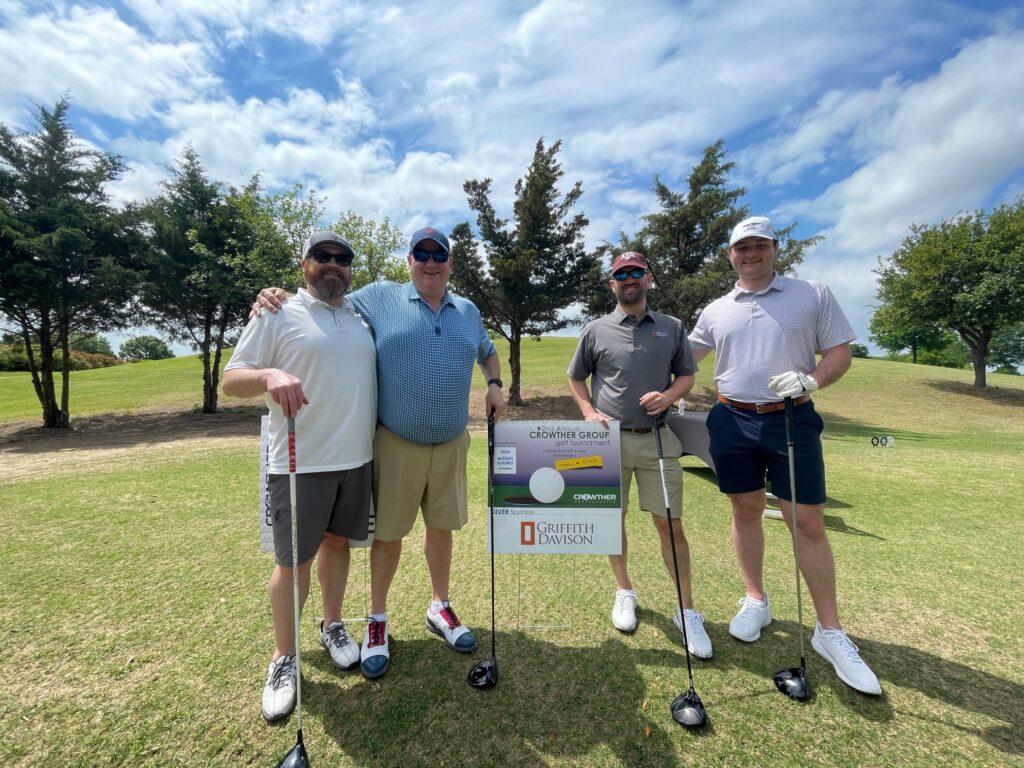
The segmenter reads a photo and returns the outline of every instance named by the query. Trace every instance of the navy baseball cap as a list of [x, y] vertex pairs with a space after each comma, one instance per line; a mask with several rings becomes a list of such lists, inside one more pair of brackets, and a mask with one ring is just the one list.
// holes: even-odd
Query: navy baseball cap
[[425, 227], [416, 231], [412, 236], [409, 247], [411, 252], [418, 245], [425, 240], [431, 240], [441, 246], [446, 253], [450, 253], [450, 247], [449, 242], [444, 233], [437, 229], [432, 227]]

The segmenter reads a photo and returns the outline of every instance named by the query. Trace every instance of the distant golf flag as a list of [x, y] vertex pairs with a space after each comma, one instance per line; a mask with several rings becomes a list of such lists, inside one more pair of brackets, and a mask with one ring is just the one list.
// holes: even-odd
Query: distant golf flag
[[[260, 551], [264, 553], [274, 553], [273, 530], [273, 519], [270, 507], [270, 498], [268, 482], [268, 474], [270, 450], [270, 415], [263, 415], [261, 420], [260, 458], [259, 479], [259, 541]], [[371, 546], [375, 529], [375, 512], [371, 509], [368, 528], [368, 539], [359, 541], [355, 540], [349, 540], [350, 546], [358, 548]]]
[[621, 554], [621, 502], [619, 422], [613, 421], [607, 430], [598, 423], [582, 421], [500, 421], [495, 426], [493, 481], [495, 551], [499, 553], [544, 554]]

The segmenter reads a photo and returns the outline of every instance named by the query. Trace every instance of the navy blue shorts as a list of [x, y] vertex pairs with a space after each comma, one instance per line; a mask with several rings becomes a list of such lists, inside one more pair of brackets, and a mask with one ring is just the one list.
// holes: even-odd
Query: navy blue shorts
[[[787, 501], [791, 499], [785, 427], [785, 410], [761, 414], [717, 403], [710, 412], [707, 421], [710, 439], [710, 452], [713, 457], [720, 490], [727, 494], [752, 492], [764, 488], [767, 477], [776, 496]], [[820, 435], [824, 425], [812, 401], [794, 407], [794, 442], [797, 503], [811, 505], [822, 504], [826, 501], [825, 474]]]

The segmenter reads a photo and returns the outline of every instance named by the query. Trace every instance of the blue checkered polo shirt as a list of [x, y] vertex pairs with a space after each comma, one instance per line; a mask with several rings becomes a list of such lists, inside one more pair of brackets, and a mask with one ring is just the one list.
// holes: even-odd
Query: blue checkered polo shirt
[[437, 314], [420, 296], [411, 282], [400, 284], [384, 281], [370, 284], [346, 297], [373, 330], [377, 349], [378, 421], [402, 439], [421, 444], [446, 442], [459, 436], [467, 426], [469, 397], [474, 362], [482, 363], [496, 351], [486, 333], [477, 307], [469, 300], [446, 292], [443, 304]]

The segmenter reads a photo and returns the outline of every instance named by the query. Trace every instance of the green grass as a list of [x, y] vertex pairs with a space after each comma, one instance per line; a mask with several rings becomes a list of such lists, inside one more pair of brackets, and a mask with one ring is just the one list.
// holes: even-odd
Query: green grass
[[[805, 706], [785, 699], [770, 685], [771, 672], [799, 661], [789, 539], [783, 524], [767, 520], [766, 582], [776, 619], [757, 644], [733, 642], [726, 630], [742, 588], [729, 538], [729, 508], [706, 469], [686, 459], [686, 525], [694, 560], [696, 596], [715, 645], [715, 659], [695, 664], [696, 685], [713, 721], [705, 734], [690, 734], [671, 723], [667, 704], [687, 687], [682, 645], [670, 623], [674, 597], [658, 555], [653, 526], [634, 508], [628, 518], [632, 572], [641, 598], [640, 627], [631, 637], [618, 634], [609, 622], [613, 584], [604, 558], [498, 556], [498, 650], [502, 682], [488, 693], [467, 687], [465, 673], [489, 648], [484, 439], [474, 439], [469, 463], [471, 524], [457, 536], [451, 594], [462, 619], [477, 631], [483, 649], [468, 657], [451, 653], [421, 626], [429, 589], [417, 528], [409, 541], [391, 595], [393, 669], [378, 683], [332, 669], [317, 644], [312, 621], [320, 601], [315, 589], [303, 624], [305, 735], [316, 766], [953, 765], [1019, 765], [1024, 763], [1024, 684], [1019, 627], [1024, 486], [1024, 379], [990, 376], [991, 392], [973, 393], [970, 372], [860, 359], [841, 383], [815, 396], [825, 419], [830, 504], [826, 512], [839, 572], [840, 606], [847, 627], [882, 680], [887, 695], [873, 700], [850, 691], [812, 650], [807, 657], [815, 698]], [[254, 504], [257, 469], [254, 443], [136, 455], [132, 461], [96, 459], [83, 471], [71, 465], [51, 477], [1, 481], [0, 634], [8, 674], [0, 714], [0, 763], [7, 765], [273, 766], [294, 742], [294, 720], [269, 728], [259, 716], [259, 696], [272, 641], [264, 586], [272, 563], [257, 551]], [[75, 374], [81, 404], [134, 409], [176, 394], [188, 408], [197, 399], [186, 360], [147, 364], [161, 373], [142, 383], [130, 377], [93, 384], [91, 376], [147, 370], [138, 366]], [[562, 386], [574, 339], [549, 339], [523, 347], [526, 386]], [[366, 609], [366, 561], [356, 553], [345, 615], [359, 615]], [[519, 629], [519, 588], [537, 623], [573, 622], [570, 629]], [[871, 436], [894, 435], [895, 448], [871, 447]], [[811, 626], [814, 614], [805, 590], [805, 620]], [[697, 386], [711, 385], [707, 363]], [[0, 399], [11, 397], [0, 376]], [[19, 443], [0, 449], [13, 457]]]

